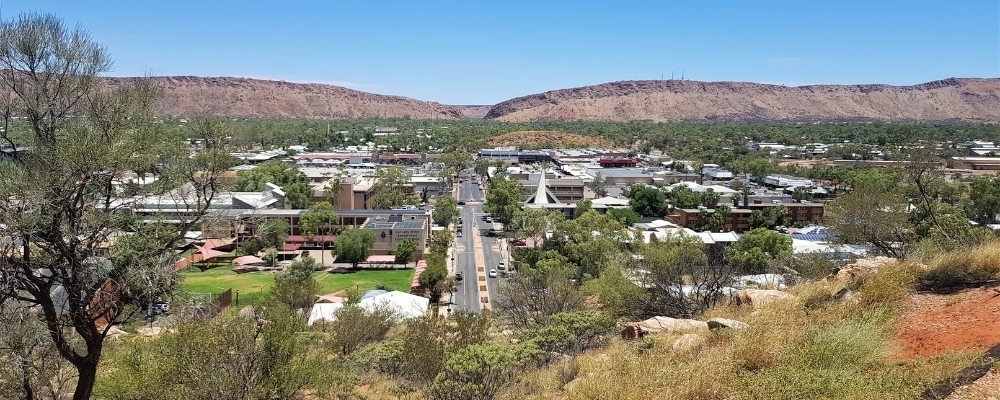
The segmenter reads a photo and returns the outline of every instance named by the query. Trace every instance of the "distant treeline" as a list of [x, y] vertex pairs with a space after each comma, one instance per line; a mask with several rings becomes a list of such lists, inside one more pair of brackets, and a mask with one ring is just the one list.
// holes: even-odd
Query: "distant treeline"
[[[618, 145], [632, 147], [641, 152], [659, 149], [674, 157], [698, 159], [705, 161], [723, 161], [746, 150], [742, 148], [749, 141], [764, 141], [788, 144], [823, 143], [850, 143], [887, 146], [914, 144], [921, 141], [942, 142], [946, 141], [957, 142], [979, 139], [1000, 141], [1000, 125], [950, 122], [930, 123], [846, 122], [840, 123], [724, 122], [608, 122], [596, 121], [512, 123], [475, 119], [451, 120], [383, 119], [324, 120], [308, 119], [230, 119], [227, 124], [234, 145], [245, 148], [306, 144], [313, 148], [372, 143], [388, 145], [390, 149], [423, 152], [435, 149], [463, 148], [471, 151], [484, 146], [488, 138], [500, 134], [524, 130], [550, 130], [598, 136]], [[174, 118], [162, 120], [164, 133], [196, 138], [197, 130], [194, 121]], [[397, 135], [375, 136], [375, 127], [391, 127], [399, 129]]]

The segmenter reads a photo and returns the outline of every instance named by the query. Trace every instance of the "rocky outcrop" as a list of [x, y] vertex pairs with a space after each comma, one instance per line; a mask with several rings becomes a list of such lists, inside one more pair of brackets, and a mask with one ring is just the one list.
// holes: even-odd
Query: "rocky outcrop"
[[661, 316], [656, 316], [640, 322], [637, 325], [643, 330], [650, 333], [708, 333], [709, 329], [706, 322], [692, 319], [679, 319]]
[[520, 97], [499, 103], [486, 114], [486, 118], [508, 121], [570, 120], [610, 120], [614, 121], [643, 120], [665, 121], [672, 120], [743, 121], [773, 120], [794, 121], [912, 120], [939, 121], [949, 120], [1000, 121], [1000, 79], [953, 78], [911, 86], [867, 85], [815, 85], [794, 87], [744, 82], [703, 82], [682, 80], [624, 81], [547, 92]]
[[710, 330], [714, 332], [723, 330], [744, 331], [750, 329], [750, 325], [740, 321], [722, 318], [713, 318], [706, 321], [706, 322]]
[[106, 78], [109, 85], [118, 85], [130, 79], [139, 79], [154, 82], [162, 91], [158, 107], [160, 114], [175, 116], [207, 115], [237, 117], [302, 118], [366, 118], [371, 117], [400, 118], [449, 119], [464, 118], [466, 113], [475, 114], [481, 112], [481, 107], [451, 106], [397, 96], [374, 94], [332, 85], [320, 84], [308, 84], [246, 78], [224, 77], [165, 76], [161, 77], [126, 78]]

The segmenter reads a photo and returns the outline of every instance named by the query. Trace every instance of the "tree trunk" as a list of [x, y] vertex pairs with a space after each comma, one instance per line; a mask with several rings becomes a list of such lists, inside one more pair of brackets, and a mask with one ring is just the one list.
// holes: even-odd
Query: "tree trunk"
[[31, 384], [31, 366], [30, 361], [26, 360], [21, 362], [22, 376], [22, 388], [24, 392], [24, 400], [34, 400], [35, 397], [33, 388]]
[[97, 367], [100, 351], [98, 348], [95, 352], [91, 352], [85, 360], [75, 366], [78, 373], [78, 380], [74, 391], [73, 400], [90, 400], [96, 380]]

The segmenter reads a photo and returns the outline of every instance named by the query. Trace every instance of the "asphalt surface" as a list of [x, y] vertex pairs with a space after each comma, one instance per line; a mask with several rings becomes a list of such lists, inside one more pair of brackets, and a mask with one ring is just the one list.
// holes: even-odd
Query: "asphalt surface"
[[[455, 256], [455, 272], [463, 275], [462, 282], [457, 282], [452, 305], [453, 311], [480, 312], [483, 308], [479, 287], [477, 283], [476, 256], [477, 249], [475, 245], [473, 231], [482, 229], [488, 226], [481, 218], [483, 216], [482, 203], [484, 201], [483, 192], [474, 178], [468, 178], [459, 185], [459, 201], [465, 203], [461, 208], [462, 223], [461, 227], [462, 237], [456, 237]], [[497, 247], [496, 238], [483, 235], [481, 239], [482, 243], [482, 258], [485, 262], [483, 276], [491, 269], [495, 269], [501, 257]], [[486, 277], [486, 283], [489, 299], [493, 299], [496, 292], [497, 278]]]

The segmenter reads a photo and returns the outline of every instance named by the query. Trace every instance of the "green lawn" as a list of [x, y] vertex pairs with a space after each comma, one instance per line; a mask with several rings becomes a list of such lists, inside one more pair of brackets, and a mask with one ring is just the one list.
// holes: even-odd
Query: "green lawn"
[[[181, 288], [190, 293], [210, 293], [217, 294], [231, 288], [239, 292], [239, 301], [241, 305], [255, 304], [268, 300], [274, 280], [274, 273], [266, 272], [253, 272], [241, 274], [237, 274], [225, 267], [219, 267], [200, 272], [195, 267], [180, 274], [183, 278]], [[315, 276], [319, 284], [318, 294], [325, 294], [335, 292], [356, 286], [362, 290], [372, 289], [381, 285], [393, 290], [408, 292], [413, 270], [363, 270], [355, 272], [334, 274], [325, 272], [316, 272]]]

